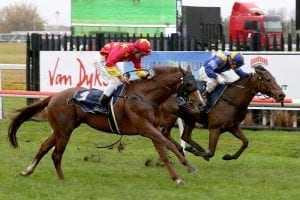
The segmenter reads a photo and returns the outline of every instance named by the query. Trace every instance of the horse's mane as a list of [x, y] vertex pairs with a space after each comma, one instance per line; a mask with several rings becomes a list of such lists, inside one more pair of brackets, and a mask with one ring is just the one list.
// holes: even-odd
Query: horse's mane
[[159, 66], [161, 67], [156, 66], [154, 68], [153, 66], [154, 73], [155, 75], [162, 74], [167, 72], [171, 73], [172, 72], [177, 72], [180, 70], [176, 67], [168, 66]]
[[232, 83], [234, 84], [244, 84], [244, 82], [248, 82], [248, 81], [251, 76], [251, 75], [248, 76], [240, 78], [237, 80]]
[[255, 73], [248, 74], [250, 75], [239, 79], [234, 82], [235, 83], [240, 83], [238, 84], [244, 83], [245, 80], [246, 82], [247, 83], [249, 79], [253, 77], [253, 75], [254, 75], [259, 72], [266, 72], [271, 73], [261, 64], [259, 63], [255, 65]]

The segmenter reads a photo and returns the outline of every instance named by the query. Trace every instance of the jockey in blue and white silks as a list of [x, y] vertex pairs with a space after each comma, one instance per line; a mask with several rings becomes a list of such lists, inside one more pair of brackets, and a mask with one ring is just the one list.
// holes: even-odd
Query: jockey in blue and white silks
[[[210, 59], [206, 61], [199, 71], [199, 80], [201, 81], [205, 81], [206, 83], [206, 92], [211, 93], [215, 88], [218, 84], [224, 84], [228, 82], [232, 82], [237, 80], [241, 77], [249, 76], [248, 75], [248, 73], [244, 72], [240, 67], [244, 65], [244, 58], [242, 54], [237, 52], [216, 52]], [[229, 76], [227, 73], [225, 73], [229, 71], [232, 71], [236, 73], [231, 73]]]

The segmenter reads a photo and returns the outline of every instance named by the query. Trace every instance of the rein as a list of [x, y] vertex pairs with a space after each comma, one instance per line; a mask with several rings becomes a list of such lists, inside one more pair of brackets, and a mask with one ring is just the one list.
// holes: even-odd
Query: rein
[[[159, 107], [160, 105], [160, 104], [155, 102], [151, 100], [146, 99], [139, 94], [133, 90], [134, 95], [132, 96], [126, 96], [128, 95], [118, 97], [130, 100], [138, 100], [145, 103], [155, 107]], [[180, 78], [180, 84], [176, 90], [177, 90], [177, 96], [186, 95], [184, 91], [183, 93], [185, 94], [179, 94], [180, 90], [180, 87], [184, 84], [184, 80], [194, 78], [194, 76], [192, 75], [188, 75], [183, 77], [181, 72], [180, 75], [179, 80]], [[149, 79], [149, 81], [151, 80], [155, 82], [161, 86], [169, 92], [173, 93], [174, 89], [173, 89], [159, 81], [160, 80], [157, 80], [155, 76], [151, 79]], [[176, 76], [178, 75], [177, 73]]]
[[[133, 91], [134, 92], [134, 96], [120, 96], [118, 97], [130, 100], [138, 100], [145, 103], [155, 107], [159, 107], [161, 105], [151, 100], [148, 100], [144, 98], [140, 95], [137, 92]], [[169, 87], [157, 80], [156, 79], [154, 76], [152, 79], [149, 79], [157, 83], [164, 88], [170, 92], [173, 92], [173, 90]], [[181, 85], [183, 83], [183, 79], [186, 77], [180, 77], [181, 81]]]
[[154, 78], [156, 77], [151, 78], [153, 79], [149, 79], [157, 83], [169, 91], [172, 92], [172, 89], [169, 87], [165, 85], [159, 81]]
[[220, 100], [226, 101], [227, 103], [231, 105], [240, 109], [242, 109], [244, 108], [236, 104], [230, 100], [226, 98], [222, 97], [220, 97]]
[[[231, 100], [222, 96], [221, 95], [220, 100], [226, 101], [229, 105], [231, 105], [240, 109], [244, 109], [244, 108], [236, 104]], [[231, 83], [227, 85], [231, 85], [234, 86], [238, 88], [244, 89], [247, 88], [243, 85], [236, 84], [234, 83]], [[247, 84], [252, 77], [254, 75], [250, 75], [250, 76], [245, 84], [246, 86]], [[250, 86], [254, 94], [256, 94], [255, 89], [251, 86]]]

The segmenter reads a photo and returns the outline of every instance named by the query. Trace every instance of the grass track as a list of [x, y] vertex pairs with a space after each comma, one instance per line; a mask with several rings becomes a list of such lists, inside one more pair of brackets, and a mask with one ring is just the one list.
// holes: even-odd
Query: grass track
[[[112, 143], [117, 140], [120, 136], [101, 133], [84, 125], [75, 130], [67, 147], [63, 160], [63, 167], [66, 177], [66, 181], [59, 181], [52, 163], [50, 152], [46, 155], [34, 173], [28, 178], [21, 177], [17, 174], [25, 169], [32, 159], [40, 145], [52, 131], [47, 122], [39, 122], [31, 121], [24, 124], [19, 131], [18, 138], [20, 148], [16, 150], [9, 147], [6, 133], [9, 117], [0, 121], [1, 130], [0, 137], [0, 155], [1, 159], [0, 172], [1, 185], [0, 190], [0, 199], [24, 200], [29, 199], [68, 199], [122, 199], [126, 200], [155, 199], [201, 199], [216, 200], [238, 199], [249, 200], [255, 199], [278, 200], [286, 199], [291, 200], [298, 199], [300, 192], [300, 150], [299, 146], [300, 138], [299, 132], [261, 131], [245, 131], [250, 141], [249, 147], [238, 160], [230, 161], [222, 161], [222, 156], [226, 153], [234, 153], [241, 143], [229, 134], [222, 135], [217, 149], [216, 156], [207, 162], [200, 158], [188, 154], [187, 158], [200, 170], [194, 174], [189, 174], [186, 170], [177, 160], [173, 154], [169, 153], [179, 176], [188, 183], [183, 187], [177, 186], [170, 179], [164, 167], [155, 166], [158, 157], [150, 140], [137, 136], [124, 136], [122, 142], [125, 146], [125, 150], [120, 153], [115, 146], [113, 149], [99, 149], [95, 146], [104, 146]], [[194, 138], [206, 147], [208, 138], [207, 130], [194, 130]], [[10, 103], [6, 108], [10, 114], [14, 107], [20, 107], [24, 102], [17, 99], [5, 99], [5, 104]], [[144, 164], [149, 158], [153, 164], [149, 168]], [[178, 137], [178, 129], [173, 129], [173, 136]]]
[[[178, 174], [187, 184], [183, 187], [175, 185], [169, 178], [165, 168], [155, 166], [147, 167], [143, 164], [149, 159], [155, 164], [158, 156], [149, 140], [138, 136], [124, 137], [122, 141], [126, 149], [120, 153], [117, 148], [109, 149], [97, 149], [97, 145], [104, 146], [112, 143], [120, 137], [115, 135], [103, 134], [84, 125], [80, 126], [73, 134], [63, 158], [63, 167], [66, 177], [66, 181], [58, 181], [51, 159], [50, 151], [43, 159], [33, 175], [27, 178], [21, 177], [17, 174], [25, 169], [30, 162], [43, 141], [47, 138], [51, 130], [47, 122], [37, 122], [31, 121], [23, 125], [18, 133], [19, 149], [12, 149], [9, 145], [7, 139], [7, 129], [10, 118], [14, 110], [25, 105], [25, 98], [12, 98], [4, 97], [3, 102], [5, 120], [0, 120], [0, 156], [1, 160], [0, 171], [0, 199], [15, 200], [39, 199], [48, 200], [69, 200], [105, 199], [112, 200], [116, 199], [131, 200], [150, 199], [165, 200], [172, 199], [235, 200], [298, 200], [300, 195], [300, 132], [272, 131], [245, 131], [250, 141], [249, 147], [238, 160], [230, 161], [225, 161], [221, 159], [224, 154], [235, 152], [241, 143], [228, 134], [222, 134], [215, 157], [208, 162], [188, 154], [187, 158], [200, 170], [194, 174], [188, 174], [185, 168], [175, 159], [173, 154], [170, 155]], [[194, 130], [194, 139], [207, 147], [207, 130]], [[3, 49], [0, 44], [0, 63], [5, 63], [2, 59]], [[173, 129], [173, 137], [178, 136], [178, 129]], [[23, 57], [19, 55], [9, 56], [12, 58]], [[8, 63], [16, 63], [14, 61], [8, 61]]]
[[[0, 43], [0, 64], [25, 64], [26, 58], [26, 43]], [[1, 73], [1, 81], [2, 89], [21, 90], [25, 90], [26, 88], [25, 84], [26, 82], [26, 74], [25, 70], [2, 70]]]

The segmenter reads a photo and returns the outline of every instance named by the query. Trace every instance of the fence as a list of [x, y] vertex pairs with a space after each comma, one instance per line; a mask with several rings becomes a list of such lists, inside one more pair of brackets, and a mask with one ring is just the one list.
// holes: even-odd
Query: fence
[[[87, 36], [85, 35], [81, 37], [77, 36], [76, 37], [64, 35], [45, 34], [45, 35], [33, 33], [33, 34], [27, 36], [26, 77], [27, 91], [39, 91], [39, 51], [97, 51], [106, 43], [114, 41], [119, 41], [130, 42], [134, 41], [138, 38], [147, 38], [151, 43], [154, 51], [192, 51], [215, 50], [230, 50], [245, 51], [243, 50], [258, 51], [262, 50], [260, 43], [260, 37], [256, 34], [252, 35], [249, 46], [248, 47], [245, 40], [244, 43], [239, 43], [238, 37], [234, 44], [232, 39], [230, 39], [227, 44], [223, 35], [220, 39], [206, 41], [188, 37], [182, 37], [178, 34], [174, 33], [169, 36], [164, 36], [163, 34], [150, 36], [149, 34], [143, 35], [134, 35], [130, 38], [128, 34], [109, 34], [99, 33], [94, 36]], [[270, 45], [272, 50], [300, 51], [300, 38], [298, 33], [294, 39], [295, 43], [293, 45], [291, 35], [290, 33], [285, 41], [282, 35], [280, 45], [275, 41], [263, 50], [268, 50]], [[212, 39], [216, 37], [208, 37]]]
[[[245, 128], [260, 129], [265, 128], [291, 130], [300, 130], [299, 126], [300, 100], [294, 99], [285, 99], [285, 107], [281, 107], [280, 103], [276, 103], [271, 99], [254, 98], [248, 108], [249, 114], [248, 116], [254, 121], [250, 123], [248, 122], [250, 121], [242, 123], [242, 127]], [[3, 97], [16, 97], [32, 99], [38, 98], [44, 98], [53, 94], [56, 92], [36, 91], [10, 90], [0, 90], [0, 120], [3, 114], [1, 101]], [[0, 64], [0, 75], [3, 68], [4, 70], [11, 69], [21, 69], [25, 71], [25, 65], [21, 65], [17, 64], [9, 65]], [[279, 123], [276, 119], [276, 114], [280, 111], [286, 115], [284, 120]], [[259, 113], [256, 112], [259, 111]], [[177, 125], [180, 126], [180, 124]]]
[[[149, 34], [143, 35], [134, 35], [130, 38], [128, 34], [115, 34], [99, 33], [94, 36], [89, 35], [89, 36], [84, 35], [83, 37], [69, 35], [39, 34], [35, 34], [27, 35], [26, 80], [26, 91], [40, 91], [39, 84], [40, 83], [39, 76], [39, 51], [97, 51], [106, 43], [114, 41], [119, 41], [130, 42], [134, 41], [138, 38], [147, 38], [151, 43], [154, 51], [192, 51], [215, 50], [231, 50], [243, 51], [247, 50], [254, 51], [261, 51], [260, 39], [259, 35], [252, 35], [249, 46], [245, 43], [239, 43], [238, 37], [234, 44], [232, 38], [226, 43], [224, 35], [219, 39], [206, 41], [202, 41], [189, 37], [182, 37], [175, 33], [165, 37], [163, 34], [150, 36]], [[293, 40], [290, 33], [287, 38], [281, 38], [279, 47], [276, 40], [271, 44], [266, 46], [273, 46], [272, 50], [289, 51], [300, 51], [300, 38], [298, 33]], [[266, 112], [263, 112], [262, 123], [265, 124]], [[297, 126], [296, 116], [293, 123], [293, 127]], [[270, 107], [265, 109], [266, 110], [272, 111], [276, 108]], [[296, 111], [291, 111], [297, 116], [298, 110]]]

